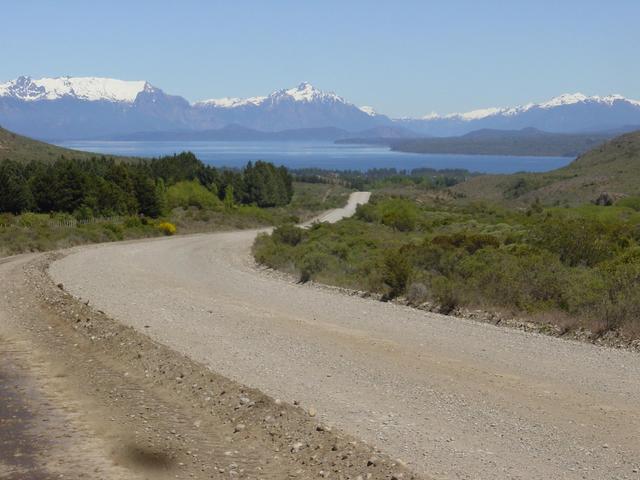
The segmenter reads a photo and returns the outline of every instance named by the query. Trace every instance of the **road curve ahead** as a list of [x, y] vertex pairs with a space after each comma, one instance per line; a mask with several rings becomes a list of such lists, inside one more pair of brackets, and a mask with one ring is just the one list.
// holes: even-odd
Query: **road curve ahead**
[[436, 479], [638, 479], [640, 457], [640, 355], [603, 348], [423, 312], [283, 280], [254, 269], [249, 253], [256, 231], [224, 233], [85, 247], [52, 265], [49, 273], [71, 293], [157, 340], [208, 365], [211, 369], [286, 401], [298, 400], [304, 406], [315, 406], [321, 420], [352, 433]]
[[347, 203], [344, 207], [331, 210], [305, 224], [308, 226], [315, 222], [321, 222], [334, 223], [344, 218], [353, 216], [358, 205], [365, 204], [368, 202], [372, 192], [355, 192], [350, 195]]

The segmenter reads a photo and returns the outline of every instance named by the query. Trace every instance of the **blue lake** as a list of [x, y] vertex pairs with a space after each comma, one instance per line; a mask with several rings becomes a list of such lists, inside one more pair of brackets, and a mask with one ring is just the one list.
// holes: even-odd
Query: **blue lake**
[[566, 157], [532, 157], [485, 155], [435, 154], [416, 154], [390, 151], [387, 147], [362, 145], [341, 145], [325, 142], [229, 142], [225, 141], [163, 142], [74, 141], [59, 143], [60, 146], [106, 154], [151, 157], [155, 157], [187, 151], [191, 151], [205, 163], [216, 166], [239, 167], [244, 166], [248, 161], [265, 160], [294, 169], [309, 167], [344, 170], [364, 170], [374, 168], [395, 168], [399, 170], [427, 167], [438, 169], [451, 168], [459, 168], [486, 173], [511, 173], [521, 171], [549, 171], [566, 165], [574, 159]]

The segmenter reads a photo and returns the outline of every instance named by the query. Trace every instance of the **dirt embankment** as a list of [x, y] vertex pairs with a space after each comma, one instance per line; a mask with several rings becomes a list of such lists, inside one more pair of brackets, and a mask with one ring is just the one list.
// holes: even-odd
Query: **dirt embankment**
[[94, 479], [177, 478], [322, 478], [365, 479], [418, 478], [401, 465], [359, 441], [323, 425], [310, 405], [289, 405], [213, 373], [209, 369], [76, 300], [51, 282], [45, 271], [54, 255], [16, 257], [0, 264], [0, 286], [4, 293], [0, 299], [0, 346], [2, 362], [0, 366], [0, 478], [8, 479], [90, 478]]

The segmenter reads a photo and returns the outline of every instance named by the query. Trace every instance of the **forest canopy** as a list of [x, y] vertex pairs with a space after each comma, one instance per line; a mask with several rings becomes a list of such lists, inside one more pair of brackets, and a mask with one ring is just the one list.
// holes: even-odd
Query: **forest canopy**
[[[224, 201], [227, 206], [235, 204], [254, 204], [260, 207], [273, 207], [287, 205], [293, 196], [292, 178], [287, 169], [262, 161], [250, 163], [242, 170], [218, 169], [203, 163], [190, 151], [181, 154], [133, 163], [120, 162], [110, 158], [98, 157], [87, 160], [68, 159], [63, 157], [50, 164], [35, 162], [23, 164], [10, 160], [0, 161], [0, 213], [5, 212], [17, 214], [29, 211], [43, 213], [64, 212], [83, 217], [102, 215], [126, 215], [139, 214], [151, 217], [159, 217], [168, 207], [185, 206], [176, 203], [176, 199], [200, 198], [201, 207], [211, 207]], [[173, 187], [170, 206], [167, 200], [167, 193]]]

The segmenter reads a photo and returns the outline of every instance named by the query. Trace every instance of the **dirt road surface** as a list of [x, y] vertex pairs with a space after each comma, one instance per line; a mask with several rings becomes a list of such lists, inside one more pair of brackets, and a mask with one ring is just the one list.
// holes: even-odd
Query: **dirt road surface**
[[97, 480], [236, 479], [263, 479], [310, 478], [411, 480], [419, 478], [401, 463], [365, 443], [323, 423], [312, 406], [275, 399], [221, 375], [162, 344], [106, 315], [86, 302], [80, 302], [65, 291], [62, 284], [55, 285], [47, 273], [50, 263], [64, 254], [30, 254], [0, 260], [0, 478], [7, 480], [93, 479]]
[[225, 376], [278, 398], [317, 409], [317, 418], [375, 446], [422, 474], [443, 479], [640, 479], [640, 355], [502, 328], [342, 294], [330, 289], [300, 284], [255, 268], [249, 253], [256, 232], [242, 231], [80, 248], [51, 266], [50, 274], [75, 296], [138, 331]]
[[310, 225], [314, 222], [321, 222], [334, 223], [346, 217], [350, 217], [354, 215], [358, 205], [364, 204], [368, 202], [371, 195], [371, 192], [355, 192], [350, 195], [347, 203], [344, 207], [331, 210], [304, 225]]

